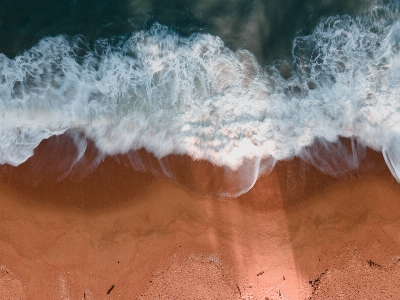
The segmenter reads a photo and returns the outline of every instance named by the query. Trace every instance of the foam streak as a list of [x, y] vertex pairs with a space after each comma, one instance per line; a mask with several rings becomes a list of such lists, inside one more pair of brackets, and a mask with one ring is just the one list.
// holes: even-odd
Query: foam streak
[[[355, 18], [344, 16], [331, 17], [321, 22], [311, 35], [296, 38], [293, 45], [292, 75], [288, 78], [279, 74], [279, 63], [262, 68], [252, 54], [244, 50], [233, 52], [217, 37], [205, 34], [197, 34], [187, 38], [181, 37], [167, 28], [157, 24], [149, 31], [135, 33], [127, 40], [99, 40], [92, 50], [81, 37], [68, 38], [61, 36], [44, 38], [36, 46], [13, 59], [0, 54], [0, 164], [19, 165], [33, 155], [33, 150], [43, 139], [73, 130], [82, 135], [84, 139], [77, 139], [78, 155], [74, 164], [81, 159], [86, 148], [85, 138], [92, 139], [102, 156], [132, 153], [142, 148], [154, 154], [160, 162], [161, 172], [169, 177], [173, 176], [163, 158], [171, 154], [188, 155], [195, 160], [204, 160], [235, 172], [250, 162], [255, 162], [242, 189], [248, 191], [259, 175], [261, 161], [270, 161], [261, 173], [271, 169], [275, 161], [299, 156], [317, 166], [320, 170], [335, 176], [357, 169], [366, 147], [384, 151], [385, 158], [394, 176], [399, 179], [398, 139], [393, 137], [400, 129], [400, 55], [400, 14], [397, 5], [379, 6]], [[337, 143], [339, 137], [352, 138], [351, 151]], [[133, 168], [142, 169], [146, 166], [131, 155]]]

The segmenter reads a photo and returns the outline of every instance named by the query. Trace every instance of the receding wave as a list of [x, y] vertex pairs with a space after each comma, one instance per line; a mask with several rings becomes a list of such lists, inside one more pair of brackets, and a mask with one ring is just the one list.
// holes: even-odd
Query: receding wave
[[[143, 169], [143, 164], [131, 154], [144, 148], [159, 160], [162, 172], [170, 178], [174, 177], [167, 167], [163, 167], [163, 159], [169, 155], [187, 155], [196, 160], [203, 160], [226, 169], [243, 183], [237, 191], [220, 194], [237, 195], [250, 189], [260, 174], [269, 172], [277, 161], [299, 156], [326, 173], [337, 176], [358, 168], [366, 146], [382, 152], [393, 175], [400, 180], [400, 14], [397, 5], [378, 6], [358, 17], [338, 16], [323, 19], [311, 35], [297, 37], [293, 43], [293, 60], [285, 62], [280, 61], [266, 67], [260, 66], [254, 56], [246, 50], [230, 51], [220, 38], [207, 34], [196, 34], [186, 38], [157, 23], [148, 32], [135, 32], [128, 38], [117, 38], [98, 41], [90, 47], [82, 37], [55, 36], [43, 39], [34, 47], [11, 60], [0, 53], [0, 164], [19, 165], [28, 159], [42, 140], [68, 132], [75, 142], [76, 158], [70, 164], [75, 164], [83, 157], [89, 140], [93, 141], [99, 152], [96, 164], [106, 155], [128, 154], [134, 168]], [[349, 138], [352, 146], [346, 147], [340, 143], [339, 137]]]

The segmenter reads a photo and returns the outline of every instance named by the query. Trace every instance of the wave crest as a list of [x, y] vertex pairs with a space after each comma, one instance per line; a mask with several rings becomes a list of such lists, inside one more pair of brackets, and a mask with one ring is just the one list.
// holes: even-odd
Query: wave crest
[[[233, 195], [249, 190], [261, 173], [269, 172], [276, 161], [298, 156], [312, 163], [324, 172], [337, 176], [358, 168], [365, 146], [380, 151], [384, 148], [385, 158], [394, 176], [398, 179], [397, 145], [400, 110], [398, 96], [400, 92], [400, 32], [399, 9], [394, 5], [379, 6], [357, 17], [341, 16], [330, 17], [320, 23], [311, 35], [297, 37], [293, 44], [293, 61], [276, 63], [262, 68], [251, 53], [245, 50], [234, 52], [227, 48], [220, 38], [206, 34], [197, 34], [185, 39], [166, 27], [156, 24], [147, 32], [138, 32], [126, 39], [99, 40], [91, 49], [82, 37], [69, 38], [61, 36], [44, 38], [36, 46], [13, 59], [0, 54], [0, 164], [19, 165], [33, 155], [33, 151], [43, 139], [75, 130], [81, 135], [75, 141], [80, 152], [85, 152], [87, 137], [94, 142], [101, 156], [133, 153], [143, 148], [154, 155], [161, 163], [169, 155], [188, 155], [195, 160], [204, 160], [235, 172], [246, 169], [240, 180], [245, 183]], [[351, 151], [338, 143], [340, 137], [351, 138]], [[264, 171], [260, 167], [260, 161], [270, 161]], [[168, 167], [160, 165], [164, 175], [169, 175]], [[283, 72], [282, 65], [293, 67]], [[78, 154], [76, 162], [83, 156]]]

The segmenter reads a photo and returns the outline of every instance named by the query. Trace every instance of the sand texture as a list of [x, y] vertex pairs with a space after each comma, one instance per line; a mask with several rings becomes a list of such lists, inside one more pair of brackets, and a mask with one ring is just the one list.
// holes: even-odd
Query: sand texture
[[[278, 163], [272, 173], [259, 179], [254, 187], [246, 194], [236, 199], [224, 199], [191, 193], [185, 186], [133, 170], [108, 157], [95, 172], [81, 179], [55, 181], [48, 176], [32, 187], [32, 180], [39, 177], [33, 166], [46, 164], [40, 149], [28, 162], [16, 168], [5, 166], [1, 169], [0, 192], [0, 299], [347, 299], [400, 299], [400, 186], [393, 178], [385, 165], [381, 154], [370, 151], [364, 169], [340, 179], [328, 177], [297, 159]], [[207, 180], [207, 172], [196, 172], [192, 164], [190, 172]]]

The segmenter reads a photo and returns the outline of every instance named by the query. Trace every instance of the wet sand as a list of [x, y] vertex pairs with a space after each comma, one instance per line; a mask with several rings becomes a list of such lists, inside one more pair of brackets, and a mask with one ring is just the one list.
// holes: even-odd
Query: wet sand
[[[51, 179], [54, 168], [48, 166], [48, 174], [36, 182], [35, 168], [46, 159], [51, 162], [49, 154], [42, 145], [33, 158], [17, 168], [1, 167], [0, 193], [0, 299], [399, 299], [400, 261], [400, 185], [395, 181], [386, 167], [381, 154], [369, 151], [364, 169], [339, 180], [325, 175], [297, 159], [278, 163], [272, 173], [259, 179], [251, 191], [238, 198], [228, 200], [193, 194], [184, 186], [140, 172], [135, 172], [111, 158], [105, 159], [95, 172], [82, 179], [65, 179], [58, 182]], [[206, 181], [210, 170], [190, 162], [192, 178], [199, 182]]]

